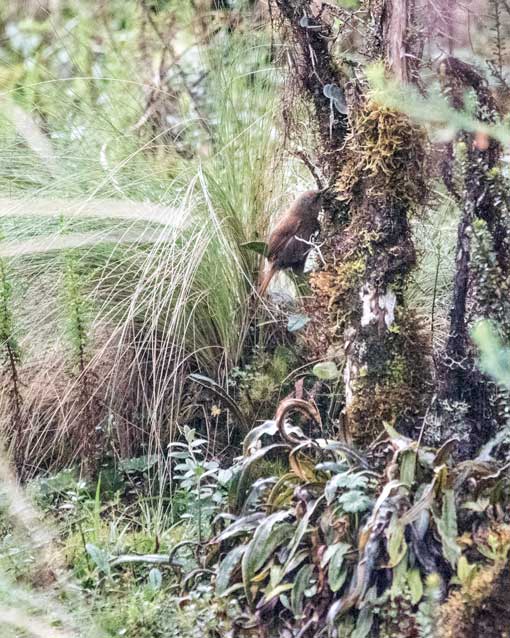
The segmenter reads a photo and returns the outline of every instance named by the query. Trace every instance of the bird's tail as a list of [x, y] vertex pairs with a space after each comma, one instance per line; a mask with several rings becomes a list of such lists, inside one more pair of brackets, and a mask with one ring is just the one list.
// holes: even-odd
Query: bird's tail
[[275, 263], [270, 263], [269, 268], [266, 268], [260, 281], [258, 289], [258, 294], [260, 298], [264, 296], [271, 281], [273, 277], [277, 270]]

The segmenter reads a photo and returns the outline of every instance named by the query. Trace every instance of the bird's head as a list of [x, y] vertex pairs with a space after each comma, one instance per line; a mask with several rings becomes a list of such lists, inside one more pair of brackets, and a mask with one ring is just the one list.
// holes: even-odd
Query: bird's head
[[300, 211], [303, 217], [308, 217], [313, 216], [317, 217], [322, 206], [324, 191], [322, 190], [310, 190], [302, 193], [298, 198], [296, 202], [298, 210]]

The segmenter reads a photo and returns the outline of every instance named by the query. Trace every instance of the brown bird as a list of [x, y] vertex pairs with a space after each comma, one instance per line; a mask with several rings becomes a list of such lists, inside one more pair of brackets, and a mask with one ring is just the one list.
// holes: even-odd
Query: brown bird
[[259, 286], [259, 295], [263, 296], [275, 273], [280, 270], [291, 269], [298, 274], [302, 274], [307, 256], [311, 249], [309, 242], [312, 236], [320, 227], [318, 220], [318, 215], [322, 205], [322, 198], [324, 191], [310, 190], [299, 195], [282, 217], [270, 235], [268, 242], [267, 258], [269, 265]]

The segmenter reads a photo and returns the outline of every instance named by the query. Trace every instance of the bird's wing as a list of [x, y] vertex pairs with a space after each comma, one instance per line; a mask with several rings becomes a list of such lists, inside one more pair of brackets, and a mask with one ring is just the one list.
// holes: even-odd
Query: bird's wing
[[287, 234], [280, 235], [281, 239], [277, 244], [277, 248], [272, 251], [269, 259], [281, 264], [285, 267], [290, 267], [303, 264], [311, 248], [308, 242], [312, 236], [320, 227], [318, 221], [307, 219], [296, 225], [295, 223], [288, 225]]
[[296, 230], [296, 219], [292, 217], [283, 217], [276, 226], [270, 236], [268, 242], [268, 249], [267, 258], [271, 261], [280, 254], [285, 245], [288, 241], [294, 237]]

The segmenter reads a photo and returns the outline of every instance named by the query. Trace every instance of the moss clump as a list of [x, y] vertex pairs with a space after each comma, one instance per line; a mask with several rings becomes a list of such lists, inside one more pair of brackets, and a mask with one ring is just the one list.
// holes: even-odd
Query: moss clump
[[396, 424], [400, 430], [409, 435], [413, 434], [411, 430], [416, 416], [422, 412], [432, 388], [432, 381], [428, 366], [424, 364], [424, 358], [430, 350], [429, 338], [418, 319], [408, 312], [405, 318], [398, 312], [396, 324], [400, 330], [389, 332], [380, 347], [378, 361], [372, 360], [370, 369], [360, 374], [354, 399], [347, 411], [348, 424], [352, 435], [358, 444], [369, 444], [381, 430], [384, 422]]
[[481, 569], [469, 586], [451, 594], [446, 602], [441, 608], [438, 626], [439, 630], [438, 638], [500, 638], [510, 638], [510, 589], [508, 585], [510, 578], [510, 571], [507, 564], [497, 564]]
[[[305, 302], [306, 314], [312, 318], [307, 330], [308, 346], [312, 357], [319, 358], [325, 354], [331, 346], [342, 339], [344, 330], [352, 316], [353, 311], [358, 312], [359, 293], [367, 268], [367, 258], [370, 254], [372, 245], [377, 239], [377, 234], [366, 230], [363, 226], [353, 222], [340, 237], [335, 238], [326, 249], [326, 265], [322, 270], [312, 273], [310, 277], [310, 285], [314, 295]], [[325, 331], [325, 325], [330, 327]]]
[[500, 524], [476, 534], [478, 542], [485, 546], [484, 553], [492, 558], [493, 563], [477, 570], [472, 578], [467, 579], [459, 590], [453, 592], [439, 609], [438, 626], [438, 638], [510, 638], [510, 569], [508, 558], [510, 547], [510, 525]]
[[325, 270], [312, 274], [310, 280], [315, 291], [327, 300], [329, 310], [335, 305], [340, 305], [345, 296], [358, 286], [365, 271], [366, 265], [364, 259], [358, 255], [355, 259], [333, 264], [329, 270]]
[[267, 406], [272, 404], [280, 392], [288, 390], [288, 377], [293, 368], [297, 365], [298, 359], [295, 350], [284, 345], [278, 345], [273, 352], [268, 352], [258, 347], [255, 347], [251, 358], [245, 366], [233, 369], [229, 381], [229, 385], [236, 394], [236, 399], [242, 412], [254, 420], [266, 416]]
[[350, 202], [351, 223], [338, 234], [333, 233], [322, 250], [326, 266], [310, 278], [314, 299], [308, 312], [315, 316], [318, 324], [324, 325], [324, 315], [328, 316], [333, 338], [341, 335], [353, 312], [359, 312], [359, 293], [362, 282], [372, 280], [378, 283], [402, 278], [414, 263], [414, 254], [408, 240], [407, 215], [423, 203], [426, 195], [426, 133], [406, 116], [368, 100], [353, 120], [342, 169], [337, 184], [338, 198]]
[[[495, 240], [491, 235], [486, 221], [481, 219], [475, 219], [472, 224], [471, 233], [474, 239], [472, 243], [472, 253], [473, 281], [476, 304], [474, 312], [497, 321], [501, 330], [505, 333], [505, 337], [510, 337], [510, 326], [509, 322], [510, 306], [510, 281], [503, 271], [507, 264], [498, 259], [498, 252], [495, 248]], [[509, 240], [505, 237], [505, 243]]]
[[[310, 281], [314, 295], [306, 310], [312, 318], [308, 330], [313, 356], [320, 357], [339, 348], [346, 356], [346, 414], [350, 433], [360, 443], [370, 442], [381, 430], [385, 420], [410, 429], [413, 418], [420, 413], [431, 382], [424, 360], [430, 346], [416, 318], [404, 308], [404, 291], [407, 277], [417, 260], [408, 219], [424, 202], [426, 195], [426, 133], [406, 116], [368, 99], [353, 114], [341, 172], [336, 185], [339, 199], [349, 203], [350, 224], [330, 236], [321, 250], [325, 264], [321, 271], [313, 274]], [[384, 313], [386, 300], [390, 308], [387, 322]]]
[[365, 196], [391, 198], [413, 209], [422, 202], [427, 191], [426, 182], [426, 135], [423, 129], [415, 124], [405, 115], [368, 100], [355, 118], [347, 143], [350, 151], [337, 184], [337, 188], [343, 199], [350, 199], [364, 181], [371, 180]]

